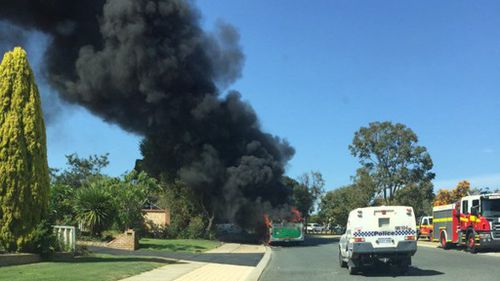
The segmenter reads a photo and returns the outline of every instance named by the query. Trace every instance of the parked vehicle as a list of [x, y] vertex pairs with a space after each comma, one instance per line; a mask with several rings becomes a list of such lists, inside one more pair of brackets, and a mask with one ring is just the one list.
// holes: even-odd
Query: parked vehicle
[[433, 217], [431, 216], [425, 216], [420, 218], [417, 228], [417, 239], [422, 238], [426, 238], [430, 240], [432, 240], [433, 226]]
[[466, 246], [469, 252], [474, 253], [482, 249], [500, 249], [500, 194], [487, 194], [467, 196], [462, 198], [457, 203], [441, 206], [433, 207], [433, 226], [435, 230], [433, 234], [433, 239], [440, 242], [443, 249], [447, 249], [452, 245], [459, 245]]
[[324, 227], [318, 223], [308, 223], [306, 228], [307, 232], [313, 232], [318, 233], [324, 231]]
[[279, 242], [292, 243], [299, 243], [304, 241], [304, 229], [303, 220], [301, 216], [299, 211], [293, 208], [290, 215], [284, 218], [272, 218], [267, 215], [265, 217], [265, 221], [268, 228], [269, 238], [267, 243], [271, 244]]
[[411, 264], [411, 257], [415, 254], [417, 249], [416, 238], [416, 223], [414, 213], [412, 207], [402, 206], [381, 206], [377, 207], [358, 208], [350, 212], [347, 224], [346, 233], [342, 235], [339, 244], [339, 262], [341, 267], [347, 267], [350, 274], [354, 274], [365, 267], [380, 262], [387, 263], [399, 267], [401, 272], [406, 272]]
[[338, 234], [336, 235], [343, 234], [344, 234], [345, 230], [345, 227], [343, 227], [339, 225], [332, 225], [330, 228], [330, 232], [331, 230], [332, 234]]

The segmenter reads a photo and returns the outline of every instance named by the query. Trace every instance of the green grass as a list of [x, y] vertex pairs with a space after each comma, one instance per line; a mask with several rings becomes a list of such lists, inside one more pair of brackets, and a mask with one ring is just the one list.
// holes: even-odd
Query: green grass
[[174, 252], [188, 252], [193, 253], [204, 252], [215, 248], [219, 246], [221, 242], [209, 240], [185, 239], [156, 239], [144, 238], [139, 240], [140, 248], [143, 249], [156, 250]]
[[74, 260], [66, 262], [44, 262], [25, 265], [10, 266], [0, 267], [0, 280], [4, 280], [29, 281], [33, 280], [38, 281], [52, 281], [67, 280], [78, 281], [82, 280], [93, 281], [105, 281], [118, 280], [168, 264], [169, 262], [163, 259], [148, 257], [120, 256], [121, 257], [100, 254], [90, 256], [75, 258]]

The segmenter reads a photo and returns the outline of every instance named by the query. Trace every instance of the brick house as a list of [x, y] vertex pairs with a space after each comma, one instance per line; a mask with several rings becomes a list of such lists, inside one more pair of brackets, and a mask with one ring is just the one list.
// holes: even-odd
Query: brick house
[[143, 211], [144, 220], [147, 228], [149, 230], [161, 229], [169, 225], [170, 225], [170, 211], [167, 209], [163, 209], [151, 203], [147, 203], [144, 207], [142, 211]]

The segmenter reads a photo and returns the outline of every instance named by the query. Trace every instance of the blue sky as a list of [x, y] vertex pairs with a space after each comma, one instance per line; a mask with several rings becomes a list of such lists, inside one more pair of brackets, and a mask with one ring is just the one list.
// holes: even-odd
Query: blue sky
[[[310, 170], [319, 170], [325, 177], [328, 190], [346, 184], [360, 164], [349, 154], [348, 147], [356, 130], [372, 121], [390, 121], [404, 123], [418, 134], [421, 145], [426, 146], [433, 157], [436, 188], [454, 186], [459, 179], [470, 179], [474, 186], [500, 187], [500, 61], [500, 3], [496, 1], [300, 1], [296, 0], [252, 1], [196, 1], [202, 13], [204, 28], [211, 30], [219, 18], [232, 24], [239, 30], [246, 60], [242, 78], [229, 88], [239, 90], [257, 111], [264, 129], [289, 140], [297, 152], [288, 167], [287, 173], [293, 177]], [[65, 154], [76, 152], [81, 155], [109, 152], [111, 163], [107, 171], [115, 176], [131, 168], [140, 156], [138, 149], [139, 137], [124, 132], [115, 126], [104, 123], [80, 108], [62, 111], [48, 127], [49, 164], [54, 167], [63, 167]], [[35, 33], [27, 46], [33, 66], [37, 69], [47, 38]], [[43, 73], [37, 73], [44, 96], [52, 97], [50, 88], [43, 83]]]

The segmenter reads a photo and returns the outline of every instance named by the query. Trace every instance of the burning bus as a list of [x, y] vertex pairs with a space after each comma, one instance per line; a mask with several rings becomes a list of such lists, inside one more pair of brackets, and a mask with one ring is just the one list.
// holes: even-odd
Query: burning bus
[[268, 234], [268, 243], [271, 244], [279, 242], [292, 243], [298, 243], [304, 241], [304, 227], [303, 220], [300, 213], [296, 208], [292, 208], [289, 215], [281, 216], [273, 216], [268, 214], [264, 215], [264, 219]]

